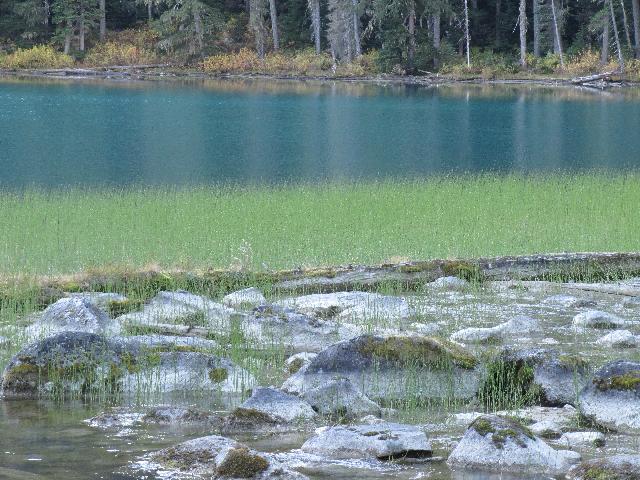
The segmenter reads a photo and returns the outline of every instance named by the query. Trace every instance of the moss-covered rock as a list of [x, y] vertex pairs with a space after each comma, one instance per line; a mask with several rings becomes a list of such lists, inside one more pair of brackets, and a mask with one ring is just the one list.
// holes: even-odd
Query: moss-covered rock
[[224, 458], [217, 467], [216, 472], [219, 476], [234, 478], [251, 478], [264, 471], [269, 467], [269, 461], [260, 455], [252, 452], [247, 447], [237, 447], [229, 450], [226, 454]]
[[580, 393], [580, 412], [586, 419], [603, 428], [613, 430], [635, 433], [640, 432], [640, 362], [620, 360], [605, 365], [594, 374], [591, 384], [586, 386]]
[[447, 461], [452, 468], [459, 469], [494, 471], [524, 474], [529, 473], [557, 475], [564, 473], [574, 464], [579, 461], [580, 455], [574, 452], [562, 450], [554, 450], [542, 440], [534, 435], [531, 431], [515, 419], [491, 415], [484, 415], [473, 421]]
[[585, 461], [571, 469], [566, 477], [570, 480], [636, 480], [640, 478], [640, 456], [636, 455], [616, 455], [610, 457]]

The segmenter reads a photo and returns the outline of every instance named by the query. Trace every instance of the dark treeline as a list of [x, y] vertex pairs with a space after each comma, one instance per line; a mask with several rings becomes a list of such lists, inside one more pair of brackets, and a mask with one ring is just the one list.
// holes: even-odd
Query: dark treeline
[[370, 50], [377, 50], [379, 62], [389, 70], [399, 67], [409, 72], [437, 69], [440, 64], [453, 60], [469, 61], [470, 53], [508, 55], [524, 67], [533, 58], [553, 55], [561, 64], [567, 56], [589, 49], [599, 51], [605, 64], [610, 58], [622, 62], [625, 58], [640, 57], [640, 0], [0, 0], [0, 45], [4, 50], [48, 43], [81, 59], [85, 51], [117, 32], [147, 25], [154, 34], [154, 45], [160, 52], [195, 59], [214, 53], [236, 51], [243, 47], [254, 48], [260, 57], [270, 51], [312, 49], [329, 52], [337, 61], [350, 61]]

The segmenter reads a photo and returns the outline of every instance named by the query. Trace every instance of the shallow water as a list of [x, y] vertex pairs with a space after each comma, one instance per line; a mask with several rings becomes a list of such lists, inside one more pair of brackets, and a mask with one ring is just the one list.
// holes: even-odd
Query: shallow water
[[140, 82], [105, 80], [67, 81], [0, 79], [0, 188], [79, 186], [184, 185], [219, 183], [244, 184], [417, 177], [448, 173], [576, 171], [598, 169], [615, 171], [640, 167], [640, 137], [629, 133], [640, 129], [640, 99], [635, 91], [600, 93], [569, 88], [460, 86], [429, 88], [359, 84], [255, 80], [249, 81], [211, 80]]
[[[42, 401], [0, 401], [0, 479], [70, 479], [103, 478], [107, 479], [162, 478], [153, 470], [144, 470], [146, 453], [194, 438], [217, 433], [202, 426], [164, 426], [136, 424], [109, 428], [98, 428], [88, 425], [85, 420], [107, 409], [109, 405], [72, 402], [61, 404]], [[639, 349], [611, 349], [594, 343], [608, 331], [572, 327], [573, 315], [594, 308], [616, 314], [628, 322], [628, 330], [640, 335], [640, 298], [581, 290], [577, 284], [558, 285], [541, 282], [497, 282], [461, 291], [430, 289], [406, 297], [419, 314], [405, 323], [388, 324], [371, 318], [371, 327], [374, 331], [392, 326], [399, 330], [416, 328], [414, 322], [439, 326], [443, 338], [464, 327], [492, 326], [519, 315], [528, 315], [540, 321], [540, 328], [530, 334], [506, 337], [500, 345], [467, 345], [478, 353], [505, 345], [521, 348], [546, 346], [581, 355], [594, 369], [611, 359], [640, 360]], [[435, 456], [443, 460], [426, 462], [332, 461], [303, 454], [298, 449], [312, 433], [237, 435], [232, 437], [258, 450], [275, 454], [288, 465], [314, 479], [379, 479], [392, 478], [404, 480], [427, 478], [443, 480], [540, 480], [549, 476], [495, 475], [478, 472], [452, 472], [444, 461], [464, 432], [472, 415], [456, 419], [453, 414], [473, 412], [479, 405], [468, 404], [449, 407], [437, 406], [400, 410], [387, 419], [419, 425], [427, 433], [433, 444]], [[585, 458], [640, 452], [640, 436], [609, 433], [604, 448], [586, 447], [577, 449]], [[176, 403], [215, 411], [227, 410], [240, 400], [210, 396], [179, 399]], [[19, 347], [20, 335], [10, 336], [14, 344], [0, 348], [0, 359], [3, 365]], [[567, 306], [558, 302], [557, 294], [572, 295], [575, 301], [592, 302], [589, 306], [581, 305]], [[121, 402], [128, 412], [144, 412], [148, 406]], [[640, 288], [640, 278], [625, 282], [625, 287]], [[0, 328], [0, 333], [9, 335], [15, 320]], [[524, 413], [513, 411], [511, 415], [525, 417]], [[550, 440], [552, 447], [562, 448]]]

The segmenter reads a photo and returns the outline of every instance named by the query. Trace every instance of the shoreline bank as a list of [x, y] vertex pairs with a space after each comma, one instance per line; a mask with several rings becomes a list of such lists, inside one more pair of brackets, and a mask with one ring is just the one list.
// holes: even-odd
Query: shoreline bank
[[0, 77], [65, 79], [70, 80], [101, 79], [146, 81], [195, 79], [214, 80], [240, 80], [244, 79], [255, 80], [363, 83], [385, 85], [417, 86], [430, 87], [445, 85], [510, 85], [588, 88], [594, 90], [606, 90], [614, 88], [640, 88], [640, 82], [630, 81], [623, 79], [615, 72], [596, 74], [586, 77], [569, 78], [551, 77], [534, 77], [530, 78], [510, 77], [489, 79], [476, 76], [464, 78], [435, 74], [420, 76], [413, 75], [401, 76], [384, 74], [365, 76], [333, 76], [311, 75], [265, 74], [248, 73], [212, 74], [192, 69], [176, 69], [170, 66], [148, 65], [138, 66], [119, 66], [80, 68], [0, 70]]

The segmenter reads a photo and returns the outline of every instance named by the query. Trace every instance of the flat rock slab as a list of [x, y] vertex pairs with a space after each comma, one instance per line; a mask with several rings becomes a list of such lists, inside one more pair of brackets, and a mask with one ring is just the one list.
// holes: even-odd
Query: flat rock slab
[[380, 423], [372, 425], [365, 425], [326, 427], [317, 430], [316, 434], [304, 443], [301, 449], [305, 452], [328, 457], [345, 459], [358, 458], [395, 459], [407, 457], [412, 458], [423, 458], [432, 456], [432, 447], [425, 433], [415, 426], [390, 423]]
[[635, 480], [640, 478], [640, 455], [615, 455], [613, 456], [585, 461], [574, 467], [567, 473], [567, 480], [597, 480], [601, 479], [606, 480]]

